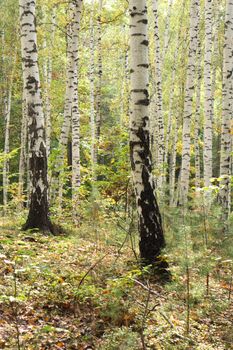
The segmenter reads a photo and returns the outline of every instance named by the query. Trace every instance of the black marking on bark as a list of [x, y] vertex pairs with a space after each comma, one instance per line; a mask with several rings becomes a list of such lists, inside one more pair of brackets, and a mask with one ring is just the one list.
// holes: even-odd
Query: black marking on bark
[[140, 23], [147, 24], [148, 22], [148, 20], [146, 19], [141, 19], [143, 20], [139, 20], [138, 23]]
[[137, 101], [136, 103], [135, 101], [135, 105], [141, 105], [148, 106], [150, 103], [150, 101], [147, 97], [146, 99], [142, 99]]
[[[144, 190], [140, 193], [142, 194], [137, 198], [137, 203], [140, 209], [139, 220], [140, 243], [139, 245], [142, 262], [147, 265], [154, 264], [158, 261], [157, 257], [161, 254], [161, 249], [165, 246], [165, 242], [162, 225], [161, 217], [155, 194], [154, 182], [150, 180], [151, 170], [150, 136], [149, 132], [142, 127], [137, 130], [136, 134], [138, 141], [130, 141], [130, 157], [132, 170], [135, 170], [135, 165], [137, 164], [134, 160], [134, 148], [139, 144], [141, 150], [138, 155], [140, 156], [140, 161], [142, 164], [142, 182]], [[145, 115], [144, 119], [144, 125], [148, 122], [149, 118]], [[167, 265], [163, 267], [167, 269]]]
[[149, 41], [147, 40], [143, 40], [140, 44], [147, 46], [149, 45]]
[[136, 66], [138, 67], [149, 68], [149, 64], [140, 64], [138, 65]]

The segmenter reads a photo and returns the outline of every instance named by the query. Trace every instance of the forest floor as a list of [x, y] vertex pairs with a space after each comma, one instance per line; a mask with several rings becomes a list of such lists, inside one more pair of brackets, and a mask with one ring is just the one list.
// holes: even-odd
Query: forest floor
[[[209, 293], [205, 296], [205, 277], [201, 278], [196, 275], [195, 266], [187, 270], [179, 270], [173, 261], [173, 277], [170, 283], [162, 284], [150, 277], [147, 271], [141, 271], [137, 265], [129, 243], [122, 232], [117, 242], [115, 235], [120, 233], [103, 222], [100, 228], [92, 234], [95, 223], [86, 223], [69, 233], [54, 236], [20, 231], [17, 217], [1, 219], [0, 226], [0, 349], [17, 350], [73, 349], [82, 350], [98, 349], [102, 350], [177, 349], [217, 349], [233, 349], [233, 297], [231, 293], [231, 285], [214, 270], [209, 274]], [[187, 276], [190, 280], [190, 295], [187, 294]], [[178, 271], [188, 271], [189, 275]]]

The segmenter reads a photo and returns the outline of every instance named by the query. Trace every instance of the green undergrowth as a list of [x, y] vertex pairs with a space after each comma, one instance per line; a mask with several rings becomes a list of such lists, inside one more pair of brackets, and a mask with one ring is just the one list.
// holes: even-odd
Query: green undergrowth
[[[127, 221], [115, 214], [92, 218], [87, 217], [75, 228], [71, 221], [64, 225], [64, 232], [56, 236], [43, 235], [38, 232], [22, 232], [20, 228], [22, 223], [21, 217], [3, 218], [0, 223], [0, 316], [0, 349], [26, 349], [30, 350], [61, 349], [139, 350], [144, 349], [217, 349], [232, 349], [232, 316], [233, 306], [231, 293], [232, 275], [231, 255], [227, 250], [229, 246], [228, 238], [225, 236], [226, 246], [221, 238], [221, 227], [217, 226], [214, 218], [208, 218], [204, 234], [208, 234], [208, 245], [203, 234], [203, 223], [200, 219], [200, 212], [194, 215], [184, 223], [182, 215], [174, 228], [173, 219], [178, 214], [171, 211], [166, 218], [167, 250], [172, 278], [169, 283], [162, 284], [151, 274], [148, 268], [141, 269], [136, 262], [137, 248], [136, 225], [126, 225]], [[58, 224], [62, 226], [62, 218]]]

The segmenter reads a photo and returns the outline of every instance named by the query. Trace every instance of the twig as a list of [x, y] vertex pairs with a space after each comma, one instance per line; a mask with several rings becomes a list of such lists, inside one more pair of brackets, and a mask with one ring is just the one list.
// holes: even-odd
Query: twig
[[151, 289], [139, 281], [133, 278], [130, 279], [135, 282], [135, 283], [139, 285], [144, 289], [148, 291], [150, 291], [151, 294], [155, 295], [160, 298], [165, 299], [167, 299], [161, 295], [157, 292]]
[[87, 271], [81, 279], [78, 285], [78, 290], [82, 284], [83, 283], [85, 279], [92, 270], [108, 255], [108, 253], [104, 255], [93, 264]]

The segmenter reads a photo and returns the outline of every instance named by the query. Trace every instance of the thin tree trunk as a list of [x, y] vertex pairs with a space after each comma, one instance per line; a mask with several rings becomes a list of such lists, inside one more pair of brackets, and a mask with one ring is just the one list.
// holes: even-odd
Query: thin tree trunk
[[30, 204], [28, 217], [24, 226], [24, 230], [36, 228], [45, 231], [53, 231], [48, 215], [48, 200], [47, 196], [48, 192], [47, 173], [47, 159], [45, 139], [44, 114], [43, 115], [41, 92], [38, 64], [37, 42], [36, 27], [35, 28], [36, 19], [35, 12], [36, 4], [36, 0], [19, 0], [20, 12], [21, 47], [23, 67], [23, 76], [24, 88], [26, 92], [26, 98], [28, 115], [29, 135], [29, 167], [32, 186], [30, 196]]
[[8, 156], [10, 151], [10, 123], [11, 115], [12, 93], [14, 76], [14, 72], [16, 64], [16, 52], [12, 60], [12, 70], [11, 75], [9, 81], [9, 86], [5, 96], [4, 105], [5, 128], [4, 152], [5, 158], [4, 156], [3, 169], [3, 204], [5, 209], [6, 209], [8, 202], [9, 179], [9, 160]]
[[202, 52], [201, 47], [200, 32], [199, 30], [198, 39], [197, 61], [197, 81], [196, 94], [195, 119], [194, 134], [194, 138], [195, 160], [195, 185], [196, 189], [200, 187], [201, 183], [201, 170], [200, 149], [200, 125], [201, 103], [201, 93], [202, 71]]
[[164, 163], [167, 168], [168, 165], [168, 157], [169, 147], [169, 143], [171, 132], [172, 126], [173, 104], [175, 88], [175, 83], [176, 67], [177, 69], [176, 65], [178, 54], [178, 47], [179, 49], [178, 42], [177, 41], [177, 46], [174, 54], [174, 58], [172, 71], [172, 75], [171, 88], [169, 102], [169, 110], [167, 126], [167, 130], [165, 140], [165, 146]]
[[165, 24], [164, 41], [163, 49], [162, 54], [162, 63], [164, 67], [164, 62], [168, 48], [169, 42], [170, 26], [170, 22], [172, 9], [173, 1], [175, 0], [168, 0], [168, 7], [166, 19]]
[[151, 264], [155, 263], [156, 259], [165, 243], [160, 213], [155, 194], [155, 189], [152, 174], [150, 146], [149, 111], [149, 95], [148, 91], [149, 83], [149, 60], [148, 55], [147, 16], [147, 8], [145, 0], [129, 0], [130, 26], [131, 76], [131, 92], [130, 125], [130, 149], [131, 165], [137, 205], [139, 221], [140, 244], [139, 245], [141, 258], [145, 264]]
[[206, 187], [210, 186], [210, 180], [212, 177], [212, 116], [211, 114], [212, 110], [212, 105], [211, 82], [211, 68], [212, 46], [212, 0], [205, 0], [205, 44], [204, 67], [204, 84], [205, 90], [204, 113], [204, 155], [203, 153], [204, 161], [204, 184]]
[[191, 0], [190, 13], [190, 39], [188, 60], [187, 73], [185, 93], [184, 112], [183, 123], [183, 129], [182, 142], [183, 146], [182, 151], [182, 159], [180, 181], [180, 203], [184, 205], [187, 203], [187, 199], [189, 187], [190, 165], [190, 131], [192, 116], [193, 114], [192, 107], [194, 91], [195, 67], [196, 67], [196, 57], [198, 40], [199, 20], [199, 0]]
[[[67, 31], [67, 54], [66, 77], [66, 85], [64, 107], [64, 116], [59, 139], [59, 152], [56, 163], [56, 168], [55, 173], [52, 180], [52, 202], [54, 203], [58, 197], [58, 204], [60, 208], [62, 205], [63, 195], [64, 177], [65, 155], [68, 143], [69, 135], [71, 127], [71, 118], [72, 110], [73, 92], [74, 88], [72, 78], [73, 75], [72, 66], [73, 55], [71, 45], [71, 39], [72, 35], [71, 26], [69, 23]], [[71, 10], [70, 16], [71, 14], [70, 23], [71, 23], [73, 14]]]
[[91, 161], [92, 177], [92, 181], [96, 180], [95, 179], [96, 154], [96, 133], [97, 127], [98, 129], [100, 125], [99, 124], [96, 128], [95, 120], [96, 122], [95, 105], [95, 99], [94, 95], [95, 91], [94, 84], [94, 70], [95, 66], [94, 61], [94, 25], [93, 21], [94, 11], [94, 1], [92, 1], [92, 6], [90, 18], [90, 116], [91, 138]]
[[176, 117], [173, 128], [174, 131], [173, 134], [171, 150], [170, 163], [169, 182], [169, 204], [170, 206], [174, 206], [175, 204], [175, 193], [176, 167], [177, 146], [178, 134], [178, 121]]
[[5, 118], [5, 133], [4, 152], [3, 173], [3, 199], [4, 211], [6, 208], [8, 203], [8, 199], [9, 179], [9, 160], [8, 156], [10, 151], [9, 142], [10, 121], [11, 111], [12, 88], [12, 84], [10, 82], [9, 90], [5, 99], [4, 103], [5, 111], [4, 110]]
[[156, 103], [157, 111], [156, 116], [158, 128], [158, 161], [156, 165], [157, 171], [159, 172], [159, 176], [157, 178], [157, 184], [158, 188], [162, 188], [164, 177], [164, 151], [165, 153], [164, 144], [164, 130], [163, 107], [162, 84], [161, 61], [160, 40], [159, 36], [158, 17], [158, 5], [157, 0], [153, 0], [154, 26], [155, 53], [155, 64], [156, 70], [155, 74], [156, 86]]
[[21, 135], [21, 145], [20, 149], [19, 170], [19, 180], [18, 191], [18, 195], [20, 202], [19, 204], [20, 210], [23, 206], [22, 199], [24, 188], [24, 180], [26, 164], [27, 156], [27, 141], [28, 135], [27, 131], [28, 127], [27, 116], [27, 106], [26, 99], [25, 90], [23, 90], [22, 112]]
[[[47, 153], [48, 157], [50, 155], [51, 145], [51, 98], [50, 94], [52, 78], [52, 48], [54, 43], [56, 19], [55, 10], [53, 9], [52, 13], [50, 31], [51, 38], [51, 42], [52, 43], [48, 44], [46, 36], [47, 36], [47, 33], [45, 33], [43, 45], [43, 49], [48, 51], [45, 53], [45, 57], [43, 61], [43, 66], [44, 86], [44, 112], [45, 116], [46, 136], [46, 143]], [[44, 17], [46, 20], [47, 16], [45, 10], [44, 13]]]
[[[99, 0], [99, 11], [97, 21], [97, 37], [98, 35], [97, 41], [97, 45], [98, 65], [98, 79], [96, 93], [96, 140], [97, 142], [96, 151], [98, 154], [98, 145], [100, 136], [101, 122], [101, 98], [102, 78], [102, 33], [101, 22], [102, 4], [102, 0]], [[97, 160], [97, 156], [96, 154], [96, 158]]]
[[81, 16], [82, 8], [82, 0], [73, 0], [72, 5], [74, 13], [72, 28], [72, 46], [73, 58], [72, 62], [73, 64], [72, 68], [73, 74], [73, 88], [72, 111], [72, 192], [73, 208], [75, 212], [78, 199], [78, 191], [81, 183], [80, 174], [80, 119], [78, 105], [78, 78], [79, 40], [79, 33]]
[[223, 210], [223, 214], [225, 219], [227, 219], [230, 209], [230, 178], [229, 180], [230, 175], [231, 141], [231, 122], [233, 118], [233, 54], [232, 50], [233, 46], [233, 0], [226, 0], [225, 25], [224, 45], [223, 56], [223, 77], [222, 100], [222, 121], [221, 144], [220, 176], [222, 177], [220, 193], [220, 199]]

